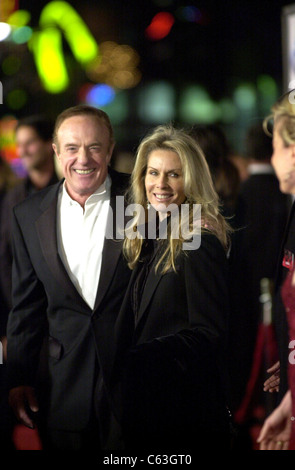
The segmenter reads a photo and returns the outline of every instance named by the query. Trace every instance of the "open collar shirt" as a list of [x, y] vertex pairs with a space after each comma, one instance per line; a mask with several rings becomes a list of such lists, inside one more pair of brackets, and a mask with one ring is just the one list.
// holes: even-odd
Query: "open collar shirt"
[[110, 197], [111, 179], [109, 174], [104, 183], [86, 200], [84, 208], [77, 202], [70, 197], [66, 189], [66, 181], [61, 187], [58, 199], [57, 222], [57, 232], [58, 252], [70, 278], [79, 293], [92, 310], [94, 308], [95, 300], [100, 276], [102, 256], [107, 222], [110, 205]]

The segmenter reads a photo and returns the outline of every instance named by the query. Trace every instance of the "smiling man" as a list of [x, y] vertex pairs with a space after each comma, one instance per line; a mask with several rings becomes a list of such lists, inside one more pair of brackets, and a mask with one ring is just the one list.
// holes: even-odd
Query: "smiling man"
[[[109, 218], [113, 216], [116, 195], [122, 195], [128, 182], [128, 176], [108, 170], [114, 145], [112, 126], [107, 115], [101, 110], [83, 105], [67, 109], [57, 117], [55, 128], [53, 148], [60, 162], [64, 178], [61, 182], [37, 194], [17, 206], [14, 211], [13, 245], [14, 249], [13, 290], [13, 304], [8, 323], [8, 366], [10, 387], [9, 400], [17, 418], [28, 427], [38, 424], [45, 449], [79, 450], [103, 447], [105, 438], [103, 423], [108, 419], [116, 420], [107, 406], [108, 398], [106, 379], [108, 374], [105, 351], [112, 355], [112, 330], [129, 278], [129, 271], [121, 254], [121, 242], [104, 238]], [[102, 340], [96, 345], [93, 332], [93, 317], [99, 318]], [[38, 366], [42, 344], [45, 351], [46, 368], [43, 361], [42, 374], [38, 373]]]

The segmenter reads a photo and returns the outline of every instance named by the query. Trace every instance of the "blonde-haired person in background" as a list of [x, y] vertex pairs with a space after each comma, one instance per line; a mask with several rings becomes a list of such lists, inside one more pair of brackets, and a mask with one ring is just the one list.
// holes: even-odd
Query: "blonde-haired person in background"
[[[231, 230], [219, 211], [219, 203], [204, 155], [195, 140], [184, 131], [168, 125], [158, 127], [143, 139], [138, 149], [129, 194], [129, 203], [138, 204], [142, 209], [132, 221], [126, 232], [123, 248], [123, 252], [133, 272], [125, 300], [119, 316], [117, 336], [119, 347], [118, 359], [123, 377], [123, 429], [127, 448], [168, 450], [216, 448], [229, 449], [229, 420], [226, 352], [229, 310], [227, 277], [228, 273], [227, 255]], [[184, 233], [181, 217], [183, 205], [188, 209], [187, 220], [190, 229]], [[155, 237], [149, 235], [151, 213], [156, 214], [157, 228]], [[194, 216], [194, 206], [201, 203], [201, 215], [199, 223]], [[162, 237], [161, 230], [167, 222], [167, 235]], [[201, 244], [195, 243], [194, 236], [201, 236]], [[133, 237], [134, 232], [141, 235]]]
[[[286, 272], [281, 289], [281, 295], [285, 310], [286, 319], [280, 319], [278, 326], [279, 343], [280, 353], [280, 379], [279, 388], [284, 395], [279, 405], [266, 420], [259, 436], [260, 450], [295, 450], [295, 430], [294, 426], [295, 406], [295, 369], [292, 351], [288, 347], [295, 338], [295, 287], [294, 254], [295, 250], [294, 229], [294, 204], [293, 206], [285, 238], [283, 266]], [[273, 153], [271, 162], [279, 179], [281, 192], [295, 195], [295, 112], [294, 89], [283, 96], [272, 108], [272, 115], [266, 118], [264, 123], [266, 130], [269, 121], [273, 119]], [[287, 371], [287, 387], [284, 383], [284, 375]], [[286, 332], [284, 326], [285, 321], [288, 329]]]

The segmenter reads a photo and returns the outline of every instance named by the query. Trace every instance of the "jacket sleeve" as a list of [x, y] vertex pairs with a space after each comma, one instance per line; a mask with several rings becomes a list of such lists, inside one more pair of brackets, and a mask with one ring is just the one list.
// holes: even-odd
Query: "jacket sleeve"
[[20, 225], [14, 211], [12, 226], [13, 239], [12, 242], [13, 256], [12, 279], [12, 309], [9, 314], [7, 329], [8, 348], [7, 355], [8, 380], [9, 388], [21, 385], [27, 385], [34, 386], [36, 373], [39, 359], [39, 355], [46, 329], [46, 319], [47, 297], [42, 283], [39, 281], [33, 268]]
[[6, 336], [6, 331], [8, 314], [11, 307], [11, 275], [12, 263], [11, 240], [11, 222], [12, 210], [10, 201], [7, 194], [2, 201], [0, 218], [1, 222], [0, 229], [0, 280], [1, 298], [2, 302], [0, 316], [1, 314], [0, 325], [0, 336]]

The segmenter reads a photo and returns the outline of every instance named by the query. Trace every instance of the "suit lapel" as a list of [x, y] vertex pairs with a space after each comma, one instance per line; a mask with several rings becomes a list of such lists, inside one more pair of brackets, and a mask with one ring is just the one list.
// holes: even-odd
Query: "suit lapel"
[[162, 276], [163, 275], [158, 272], [156, 274], [154, 267], [154, 263], [148, 277], [145, 286], [142, 298], [140, 304], [140, 306], [136, 321], [135, 327], [137, 327], [144, 314], [148, 307], [150, 302], [151, 302], [153, 295]]
[[[123, 210], [123, 214], [120, 214], [123, 222], [125, 222], [124, 213], [125, 207], [124, 205], [116, 207], [116, 200], [115, 189], [112, 183], [112, 190], [110, 202], [110, 209], [108, 217], [106, 233], [107, 237], [105, 238], [103, 251], [100, 277], [94, 307], [94, 312], [97, 310], [102, 300], [106, 293], [115, 272], [116, 266], [119, 260], [122, 250], [124, 231], [123, 233], [124, 227], [118, 227], [118, 221], [120, 218], [116, 218], [117, 209]], [[121, 238], [115, 238], [120, 233]]]
[[116, 266], [120, 256], [122, 249], [122, 242], [120, 241], [105, 239], [103, 252], [102, 259], [101, 271], [94, 308], [94, 311], [97, 310], [102, 300], [106, 293], [111, 281], [115, 271]]
[[120, 370], [122, 357], [124, 357], [125, 353], [130, 347], [136, 336], [137, 330], [144, 317], [146, 311], [153, 296], [155, 290], [162, 276], [163, 275], [155, 273], [154, 269], [151, 271], [148, 277], [141, 302], [139, 312], [137, 318], [135, 319], [131, 303], [131, 292], [139, 272], [140, 265], [137, 265], [132, 273], [126, 293], [116, 322], [115, 331], [115, 344], [113, 360], [111, 363], [111, 367], [113, 371], [114, 377], [116, 377]]
[[83, 309], [91, 310], [87, 304], [82, 298], [71, 281], [58, 253], [57, 240], [57, 229], [56, 225], [57, 213], [57, 202], [59, 189], [62, 182], [53, 187], [41, 204], [42, 213], [36, 221], [35, 224], [41, 247], [42, 252], [50, 270], [57, 281], [62, 287]]

